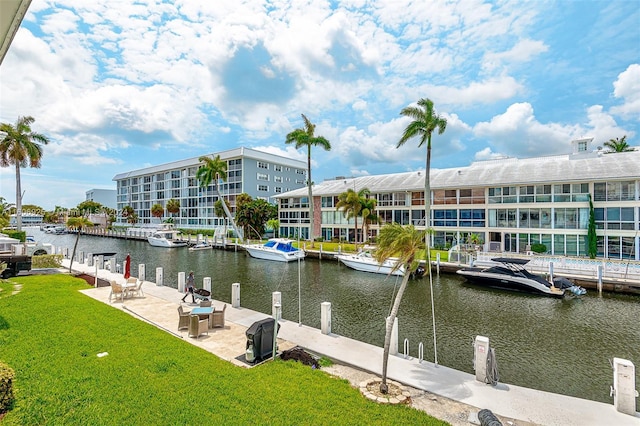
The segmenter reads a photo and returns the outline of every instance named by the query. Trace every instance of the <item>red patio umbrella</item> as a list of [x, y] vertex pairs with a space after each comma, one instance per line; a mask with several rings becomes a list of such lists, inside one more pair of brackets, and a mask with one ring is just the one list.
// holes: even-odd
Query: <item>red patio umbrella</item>
[[129, 254], [128, 253], [125, 260], [124, 269], [124, 278], [127, 279], [130, 277], [130, 269], [131, 259]]

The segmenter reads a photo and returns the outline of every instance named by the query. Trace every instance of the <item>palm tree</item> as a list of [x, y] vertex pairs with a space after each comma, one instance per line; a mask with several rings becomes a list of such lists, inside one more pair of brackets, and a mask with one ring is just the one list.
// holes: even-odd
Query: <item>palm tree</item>
[[298, 128], [286, 135], [285, 144], [295, 143], [295, 148], [299, 149], [303, 147], [307, 147], [307, 179], [309, 206], [310, 234], [309, 235], [313, 248], [315, 239], [314, 231], [314, 209], [312, 191], [313, 182], [311, 176], [311, 146], [319, 146], [327, 151], [331, 151], [331, 144], [326, 138], [314, 135], [316, 125], [312, 123], [304, 114], [301, 114], [305, 125], [304, 128]]
[[358, 192], [352, 189], [350, 189], [338, 195], [338, 202], [336, 205], [336, 210], [342, 210], [347, 220], [353, 217], [355, 222], [354, 229], [354, 241], [357, 245], [357, 233], [358, 223], [357, 218], [360, 214], [362, 209], [362, 203], [361, 201], [366, 193], [370, 193], [368, 189], [365, 188]]
[[85, 228], [89, 226], [93, 226], [93, 223], [89, 221], [86, 217], [82, 216], [76, 217], [71, 217], [67, 220], [66, 224], [68, 228], [75, 228], [77, 231], [76, 238], [72, 252], [72, 255], [70, 260], [69, 273], [71, 273], [72, 269], [72, 265], [75, 258], [76, 251], [79, 239], [81, 233], [83, 228]]
[[[417, 102], [417, 106], [404, 107], [399, 114], [413, 119], [407, 126], [401, 138], [397, 144], [396, 148], [400, 147], [406, 142], [416, 136], [420, 137], [419, 147], [427, 143], [427, 148], [425, 178], [425, 190], [424, 194], [425, 208], [425, 230], [429, 230], [430, 218], [430, 174], [431, 152], [431, 140], [433, 131], [438, 130], [438, 134], [442, 134], [446, 129], [447, 122], [446, 118], [437, 115], [435, 111], [433, 102], [429, 99], [422, 98]], [[435, 321], [435, 313], [433, 293], [433, 288], [430, 263], [429, 241], [425, 241], [426, 251], [425, 249], [426, 264], [429, 275], [433, 327], [435, 364], [438, 364], [437, 357]], [[425, 233], [425, 238], [428, 238], [427, 233]]]
[[121, 211], [121, 216], [127, 220], [127, 222], [131, 223], [129, 219], [135, 215], [135, 211], [134, 210], [131, 206], [127, 205], [128, 206], [124, 206]]
[[361, 200], [361, 215], [363, 219], [362, 231], [363, 233], [363, 243], [366, 243], [368, 236], [368, 228], [370, 224], [376, 223], [376, 224], [380, 222], [380, 217], [375, 213], [375, 209], [377, 205], [377, 200], [374, 198], [365, 198]]
[[634, 148], [628, 145], [626, 141], [626, 135], [620, 138], [611, 139], [603, 144], [610, 150], [606, 153], [612, 153], [627, 152], [634, 151]]
[[386, 382], [387, 376], [387, 368], [392, 328], [411, 272], [417, 268], [419, 261], [417, 258], [419, 252], [425, 248], [426, 230], [416, 230], [413, 225], [404, 227], [396, 223], [392, 223], [384, 226], [381, 230], [378, 239], [378, 248], [374, 254], [377, 261], [381, 263], [390, 257], [395, 256], [399, 258], [392, 271], [399, 269], [403, 265], [405, 272], [400, 287], [394, 301], [392, 309], [390, 314], [386, 321], [385, 336], [383, 356], [382, 382], [380, 386], [380, 391], [386, 394], [389, 390]]
[[269, 220], [268, 220], [266, 225], [268, 230], [273, 230], [274, 232], [274, 236], [277, 237], [278, 237], [280, 223], [278, 219], [271, 219]]
[[14, 207], [14, 203], [7, 203], [4, 197], [0, 197], [0, 228], [2, 228], [9, 225], [10, 219], [10, 210]]
[[166, 204], [167, 213], [168, 212], [172, 215], [174, 215], [180, 211], [180, 203], [181, 202], [176, 199], [172, 198], [173, 199], [168, 200]]
[[422, 99], [418, 101], [417, 106], [411, 106], [403, 108], [399, 114], [414, 119], [406, 127], [403, 134], [396, 147], [399, 148], [405, 144], [408, 140], [417, 136], [421, 137], [418, 146], [419, 147], [423, 146], [426, 141], [427, 147], [426, 167], [425, 176], [425, 192], [424, 196], [425, 202], [425, 229], [429, 227], [430, 209], [430, 174], [431, 152], [431, 140], [433, 131], [438, 129], [438, 134], [444, 133], [447, 123], [446, 118], [440, 116], [435, 113], [433, 102], [429, 99]]
[[31, 125], [35, 120], [32, 116], [19, 117], [14, 127], [9, 123], [0, 123], [0, 166], [5, 167], [11, 165], [15, 165], [16, 171], [16, 221], [17, 231], [20, 232], [22, 223], [22, 193], [20, 175], [20, 167], [27, 167], [40, 168], [43, 151], [41, 144], [45, 145], [49, 143], [49, 139], [45, 135], [31, 131]]
[[153, 205], [152, 206], [150, 210], [150, 211], [152, 215], [153, 216], [159, 219], [164, 215], [164, 208], [161, 204], [157, 203]]
[[[215, 179], [226, 182], [227, 178], [227, 163], [220, 158], [220, 154], [214, 158], [203, 156], [199, 157], [199, 161], [205, 163], [199, 167], [196, 173], [196, 177], [200, 182], [200, 186], [204, 188], [208, 187]], [[243, 236], [238, 229], [232, 216], [225, 202], [223, 201], [222, 204], [225, 214], [241, 242], [243, 242]], [[219, 200], [223, 200], [222, 195], [219, 190], [219, 185], [216, 181], [215, 187]]]

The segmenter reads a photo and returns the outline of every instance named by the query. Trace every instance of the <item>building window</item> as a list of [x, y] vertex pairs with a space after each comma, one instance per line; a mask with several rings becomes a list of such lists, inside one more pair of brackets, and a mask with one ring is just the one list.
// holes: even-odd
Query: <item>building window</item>
[[458, 211], [455, 209], [451, 209], [447, 210], [433, 210], [434, 222], [434, 226], [438, 226], [455, 227], [457, 226], [457, 219]]
[[411, 205], [414, 206], [420, 206], [425, 204], [424, 197], [424, 191], [419, 191], [421, 192], [412, 192], [411, 195]]
[[461, 209], [459, 213], [460, 217], [459, 226], [462, 227], [485, 227], [485, 209]]
[[322, 197], [321, 200], [321, 206], [324, 208], [331, 208], [335, 207], [334, 198], [335, 197]]
[[274, 176], [274, 182], [279, 183], [283, 182], [282, 176]]
[[391, 206], [393, 201], [392, 202], [393, 195], [389, 193], [386, 193], [382, 194], [377, 194], [377, 205], [381, 207], [384, 206]]
[[433, 191], [434, 197], [434, 204], [438, 205], [445, 204], [457, 204], [457, 190], [437, 190]]
[[268, 163], [263, 162], [259, 161], [258, 160], [257, 167], [263, 169], [269, 169], [269, 167]]
[[406, 206], [407, 204], [407, 193], [403, 192], [398, 192], [393, 194], [393, 200], [394, 198], [393, 205], [396, 206]]
[[267, 174], [257, 173], [257, 180], [262, 181], [269, 181], [269, 176]]
[[299, 174], [305, 175], [303, 174], [305, 174], [305, 170], [301, 169], [296, 169], [296, 173]]
[[258, 185], [258, 191], [265, 192], [269, 190], [267, 185]]
[[485, 194], [484, 189], [480, 188], [476, 188], [472, 189], [459, 189], [459, 204], [485, 204]]
[[282, 189], [281, 187], [277, 187], [277, 186], [274, 188], [274, 192], [277, 193], [282, 193]]
[[274, 171], [279, 172], [283, 171], [282, 170], [282, 166], [280, 165], [274, 165]]
[[598, 182], [594, 184], [594, 201], [633, 201], [635, 198], [635, 181], [620, 181], [618, 182]]
[[489, 204], [504, 203], [517, 203], [517, 196], [516, 187], [496, 187], [494, 188], [489, 188]]
[[607, 208], [595, 208], [594, 213], [597, 229], [604, 229], [627, 230], [636, 230], [636, 222], [634, 218], [634, 207], [628, 207], [623, 208], [619, 207], [609, 207]]

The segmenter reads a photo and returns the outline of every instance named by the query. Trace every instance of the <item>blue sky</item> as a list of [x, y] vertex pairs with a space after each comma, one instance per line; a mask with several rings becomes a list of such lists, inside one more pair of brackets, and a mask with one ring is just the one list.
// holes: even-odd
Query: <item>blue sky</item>
[[[568, 153], [572, 139], [593, 137], [596, 146], [626, 134], [629, 145], [640, 146], [640, 8], [637, 1], [412, 1], [408, 0], [292, 1], [187, 0], [177, 1], [34, 0], [0, 68], [0, 121], [14, 123], [18, 116], [31, 115], [36, 119], [34, 129], [49, 136], [52, 142], [45, 147], [41, 169], [22, 169], [23, 203], [46, 207], [77, 205], [91, 188], [116, 188], [112, 179], [118, 173], [243, 146], [304, 160], [306, 153], [283, 143], [288, 132], [303, 126], [302, 112], [316, 125], [316, 133], [332, 142], [332, 151], [313, 150], [312, 178], [316, 183], [336, 176], [359, 176], [424, 169], [425, 151], [415, 140], [398, 149], [394, 148], [408, 121], [399, 115], [400, 110], [421, 98], [433, 99], [437, 112], [449, 120], [446, 132], [433, 138], [432, 168], [456, 167], [499, 156], [528, 157]], [[15, 176], [13, 168], [1, 168], [0, 196], [15, 203]]]

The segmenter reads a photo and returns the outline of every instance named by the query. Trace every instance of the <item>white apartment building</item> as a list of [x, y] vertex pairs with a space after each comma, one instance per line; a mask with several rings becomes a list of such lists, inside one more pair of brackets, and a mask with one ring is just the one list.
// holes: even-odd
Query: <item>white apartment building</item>
[[[571, 256], [587, 256], [587, 232], [590, 214], [589, 195], [593, 202], [598, 244], [598, 257], [640, 260], [640, 151], [621, 153], [594, 152], [590, 150], [591, 138], [574, 141], [572, 154], [523, 159], [509, 158], [474, 162], [470, 166], [431, 170], [431, 208], [430, 227], [434, 232], [431, 238], [432, 246], [446, 248], [459, 243], [465, 243], [470, 234], [476, 234], [490, 251], [525, 252], [534, 244], [544, 244], [548, 253]], [[382, 223], [369, 225], [368, 237], [375, 237], [382, 225], [394, 222], [424, 228], [424, 171], [328, 180], [313, 186], [315, 234], [326, 240], [336, 239], [354, 241], [354, 219], [346, 220], [344, 213], [336, 209], [338, 195], [350, 188], [357, 192], [366, 187], [377, 201], [376, 212]], [[309, 215], [307, 189], [298, 189], [278, 196], [281, 235], [309, 235]], [[362, 241], [362, 218], [358, 218], [357, 240]]]
[[227, 180], [213, 183], [206, 188], [201, 188], [196, 173], [201, 164], [196, 157], [118, 174], [113, 178], [117, 186], [117, 197], [118, 223], [125, 223], [120, 212], [126, 206], [131, 206], [138, 216], [138, 226], [156, 224], [173, 216], [166, 211], [161, 219], [155, 218], [151, 215], [151, 207], [155, 204], [159, 204], [166, 208], [166, 204], [171, 198], [180, 201], [180, 211], [172, 218], [177, 228], [212, 229], [224, 225], [226, 218], [215, 217], [214, 204], [218, 199], [217, 186], [223, 198], [230, 203], [232, 215], [235, 211], [237, 194], [246, 193], [255, 199], [262, 199], [274, 203], [273, 196], [302, 187], [306, 185], [306, 162], [241, 147], [235, 149], [209, 154], [213, 157], [220, 155], [221, 160], [227, 161]]

